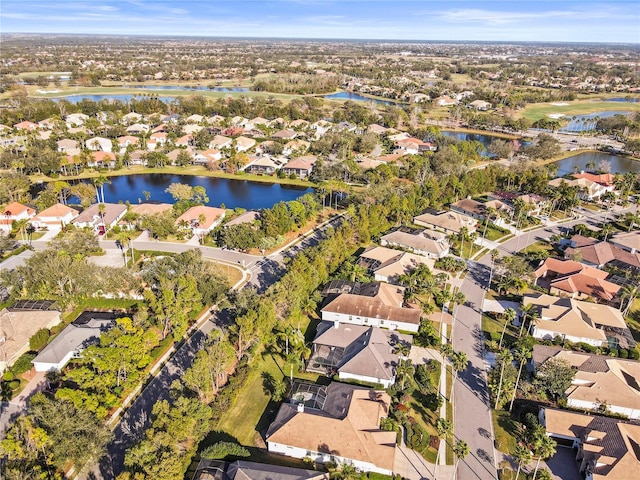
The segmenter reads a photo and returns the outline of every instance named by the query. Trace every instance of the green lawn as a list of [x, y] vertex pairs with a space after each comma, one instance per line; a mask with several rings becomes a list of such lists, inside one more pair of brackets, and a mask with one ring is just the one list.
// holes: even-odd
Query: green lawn
[[516, 439], [518, 424], [513, 420], [508, 412], [492, 410], [492, 416], [495, 438], [495, 444], [497, 449], [502, 452], [508, 454], [513, 454], [516, 446]]
[[[490, 223], [486, 230], [485, 238], [491, 241], [495, 241], [511, 234], [507, 230], [506, 232], [501, 230], [497, 228]], [[479, 226], [479, 232], [480, 236], [484, 231], [484, 226]]]
[[576, 115], [595, 113], [605, 111], [640, 111], [640, 103], [625, 102], [621, 102], [614, 104], [611, 102], [600, 102], [588, 100], [580, 100], [571, 102], [557, 102], [560, 103], [568, 103], [568, 105], [553, 105], [550, 103], [539, 103], [527, 105], [521, 113], [522, 116], [530, 120], [534, 121], [542, 118], [546, 118], [548, 114], [557, 113], [561, 113], [568, 117]]
[[547, 254], [552, 255], [554, 252], [553, 246], [546, 242], [538, 241], [528, 246], [520, 252], [525, 254], [532, 253], [546, 252]]
[[634, 301], [631, 309], [629, 315], [625, 319], [628, 326], [632, 334], [634, 339], [638, 342], [640, 342], [640, 297]]

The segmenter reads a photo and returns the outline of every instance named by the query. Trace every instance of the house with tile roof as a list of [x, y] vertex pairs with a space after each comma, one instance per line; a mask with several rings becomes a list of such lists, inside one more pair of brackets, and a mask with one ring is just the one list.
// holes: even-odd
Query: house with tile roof
[[614, 266], [623, 269], [631, 269], [636, 271], [640, 271], [640, 253], [634, 253], [610, 243], [593, 238], [579, 235], [575, 235], [570, 239], [568, 247], [564, 251], [565, 258], [579, 258], [581, 262], [598, 268], [602, 268], [606, 266]]
[[4, 207], [0, 212], [0, 231], [4, 231], [6, 233], [11, 232], [13, 221], [27, 220], [33, 218], [36, 213], [35, 209], [29, 207], [17, 202], [12, 202]]
[[535, 276], [539, 285], [548, 289], [550, 294], [580, 299], [592, 298], [602, 301], [609, 302], [614, 299], [621, 287], [616, 284], [606, 280], [609, 273], [572, 260], [563, 260], [548, 258], [535, 270]]
[[390, 396], [383, 391], [335, 382], [326, 386], [296, 382], [292, 388], [292, 394], [289, 401], [282, 404], [275, 419], [268, 429], [266, 437], [269, 452], [281, 454], [296, 458], [308, 457], [317, 463], [334, 462], [340, 464], [350, 464], [362, 471], [392, 475], [396, 452], [396, 432], [380, 430], [380, 420], [387, 417], [390, 403]]
[[321, 310], [322, 320], [326, 321], [378, 327], [393, 330], [401, 330], [413, 333], [417, 332], [420, 326], [421, 312], [418, 308], [403, 308], [405, 287], [377, 282], [363, 285], [356, 293], [342, 293], [328, 302]]
[[331, 374], [337, 371], [339, 380], [353, 380], [375, 384], [380, 384], [387, 388], [395, 383], [396, 369], [401, 357], [397, 349], [401, 344], [409, 348], [412, 343], [412, 336], [368, 326], [342, 324], [323, 321], [317, 326], [317, 333], [313, 341], [312, 352], [307, 367], [308, 371]]
[[256, 143], [257, 142], [253, 139], [242, 136], [235, 138], [235, 147], [236, 151], [240, 152], [244, 152], [247, 151], [253, 147]]
[[399, 277], [414, 270], [420, 265], [424, 265], [432, 269], [435, 263], [432, 259], [411, 253], [390, 249], [383, 246], [373, 246], [363, 252], [356, 263], [361, 266], [374, 275], [375, 281], [391, 283], [397, 283]]
[[[89, 228], [101, 235], [117, 224], [127, 212], [127, 206], [122, 204], [101, 203], [92, 205], [83, 211], [74, 219], [72, 223], [79, 228]], [[100, 212], [100, 205], [104, 205], [104, 213]]]
[[564, 184], [569, 187], [575, 187], [579, 190], [579, 195], [582, 199], [589, 200], [594, 200], [600, 198], [605, 193], [614, 191], [614, 186], [605, 186], [586, 178], [575, 178], [573, 179], [557, 178], [548, 182], [549, 187], [553, 188], [557, 188]]
[[222, 222], [226, 212], [224, 209], [213, 207], [199, 205], [190, 208], [175, 220], [177, 226], [186, 224], [194, 236], [195, 235], [205, 235]]
[[384, 246], [401, 247], [399, 248], [407, 249], [416, 254], [435, 259], [442, 258], [449, 255], [450, 247], [445, 234], [431, 230], [413, 231], [407, 231], [401, 228], [385, 235], [380, 238], [380, 244]]
[[314, 165], [318, 158], [312, 155], [307, 156], [299, 157], [292, 159], [283, 166], [282, 169], [285, 175], [289, 175], [293, 174], [300, 178], [307, 178], [311, 174]]
[[566, 350], [558, 346], [535, 345], [532, 352], [531, 366], [534, 372], [551, 359], [557, 359], [567, 361], [575, 370], [575, 376], [570, 387], [566, 390], [565, 395], [568, 407], [596, 412], [605, 406], [608, 412], [625, 416], [631, 419], [640, 420], [640, 362], [626, 359], [589, 353]]
[[578, 449], [576, 459], [579, 465], [579, 471], [585, 480], [636, 480], [640, 467], [640, 425], [608, 417], [588, 415], [545, 407], [540, 409], [538, 417], [541, 425], [545, 427], [547, 434], [560, 444]]
[[623, 249], [633, 254], [640, 253], [640, 230], [634, 230], [636, 231], [623, 232], [619, 232], [611, 236], [610, 243], [615, 246]]
[[448, 234], [459, 234], [465, 227], [469, 233], [475, 232], [477, 228], [477, 220], [467, 215], [451, 211], [442, 211], [438, 212], [432, 211], [428, 211], [418, 216], [414, 217], [414, 224], [441, 231]]
[[60, 231], [66, 226], [71, 224], [75, 218], [77, 218], [79, 214], [78, 210], [72, 208], [66, 205], [58, 203], [40, 212], [32, 218], [31, 223], [38, 228], [46, 228], [51, 231]]
[[329, 473], [325, 472], [275, 465], [251, 462], [240, 460], [231, 463], [220, 460], [215, 460], [201, 459], [199, 462], [192, 480], [270, 480], [274, 479], [281, 480], [330, 480]]
[[635, 342], [625, 322], [621, 312], [617, 309], [609, 306], [567, 298], [557, 297], [545, 294], [529, 294], [523, 296], [523, 305], [533, 304], [539, 318], [532, 318], [531, 333], [537, 339], [549, 340], [559, 337], [575, 343], [583, 342], [596, 347], [604, 346], [630, 348], [635, 346]]

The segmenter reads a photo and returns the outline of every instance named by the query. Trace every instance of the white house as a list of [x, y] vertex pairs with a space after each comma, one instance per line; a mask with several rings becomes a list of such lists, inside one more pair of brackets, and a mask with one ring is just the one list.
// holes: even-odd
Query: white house
[[11, 232], [13, 222], [16, 221], [31, 219], [36, 213], [34, 209], [16, 202], [13, 202], [2, 209], [0, 216], [0, 231]]
[[86, 140], [86, 148], [90, 150], [108, 152], [112, 152], [112, 140], [102, 137], [94, 137]]
[[186, 222], [194, 235], [205, 235], [222, 222], [225, 216], [226, 211], [224, 209], [199, 205], [190, 208], [184, 213], [176, 219], [176, 225], [182, 225]]
[[32, 218], [31, 223], [38, 228], [46, 228], [51, 231], [59, 231], [66, 226], [71, 224], [74, 219], [78, 217], [79, 213], [77, 210], [62, 204], [58, 203], [42, 211]]

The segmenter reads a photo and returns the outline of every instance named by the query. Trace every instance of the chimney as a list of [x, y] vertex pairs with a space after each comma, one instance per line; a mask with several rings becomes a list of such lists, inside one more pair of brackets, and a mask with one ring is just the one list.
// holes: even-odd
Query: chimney
[[297, 405], [297, 409], [298, 413], [304, 413], [304, 408], [305, 410], [304, 403], [302, 402]]
[[339, 329], [340, 325], [340, 322], [336, 320], [335, 322], [334, 320], [334, 327], [335, 329]]

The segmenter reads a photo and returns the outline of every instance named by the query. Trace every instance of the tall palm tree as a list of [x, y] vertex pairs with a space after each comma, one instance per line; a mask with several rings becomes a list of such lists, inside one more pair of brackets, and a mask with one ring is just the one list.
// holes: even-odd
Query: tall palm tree
[[526, 362], [531, 356], [531, 349], [528, 345], [520, 344], [514, 352], [514, 357], [519, 363], [519, 368], [511, 398], [509, 407], [509, 411], [511, 411], [513, 406], [522, 372], [523, 367]]
[[515, 480], [518, 480], [519, 475], [523, 466], [527, 465], [531, 462], [532, 458], [532, 454], [530, 450], [525, 446], [521, 444], [517, 444], [514, 453], [514, 457], [518, 465], [518, 469], [517, 471]]
[[517, 314], [515, 310], [512, 308], [506, 308], [503, 314], [503, 317], [505, 321], [501, 335], [499, 345], [499, 349], [501, 349], [503, 340], [507, 325], [511, 323], [515, 318]]
[[400, 380], [400, 390], [403, 391], [405, 390], [405, 386], [406, 380], [412, 378], [415, 373], [415, 368], [409, 358], [400, 360], [396, 370], [396, 375]]
[[508, 349], [502, 349], [498, 355], [498, 359], [501, 365], [500, 369], [501, 369], [500, 373], [498, 389], [495, 402], [494, 409], [497, 410], [499, 405], [502, 392], [504, 372], [507, 365], [511, 363], [513, 359], [513, 355], [511, 353]]
[[[620, 294], [621, 301], [620, 308], [623, 316], [627, 316], [633, 303], [640, 293], [640, 289], [639, 285], [629, 284], [624, 285]], [[625, 299], [627, 299], [627, 303], [625, 308], [623, 310], [622, 307]]]
[[454, 470], [454, 479], [457, 478], [457, 471], [459, 464], [460, 460], [464, 459], [470, 452], [469, 445], [465, 441], [460, 439], [454, 444], [453, 449], [456, 459]]
[[533, 318], [537, 313], [534, 305], [530, 303], [530, 304], [521, 305], [520, 310], [522, 315], [520, 328], [519, 333], [519, 339], [522, 335], [522, 333], [527, 317], [531, 316]]
[[98, 203], [103, 203], [105, 202], [104, 191], [104, 185], [105, 183], [109, 183], [110, 185], [111, 181], [105, 176], [101, 175], [94, 180], [94, 184], [96, 185], [96, 190], [97, 192], [99, 187], [100, 195], [98, 195]]
[[466, 353], [461, 351], [457, 351], [452, 353], [450, 357], [451, 363], [454, 373], [454, 378], [452, 383], [450, 397], [450, 401], [453, 402], [454, 387], [456, 382], [458, 378], [459, 372], [466, 370], [468, 363], [468, 359]]
[[556, 441], [544, 434], [540, 439], [539, 443], [535, 446], [534, 455], [537, 456], [537, 461], [536, 466], [534, 471], [533, 480], [536, 480], [537, 475], [542, 458], [543, 459], [547, 459], [551, 457], [555, 454], [557, 445]]
[[[452, 423], [448, 419], [442, 418], [437, 418], [435, 425], [436, 433], [440, 439], [446, 441], [449, 435], [453, 434], [453, 427]], [[434, 478], [437, 478], [437, 470], [439, 462], [440, 452], [440, 448], [438, 448], [434, 471]]]

